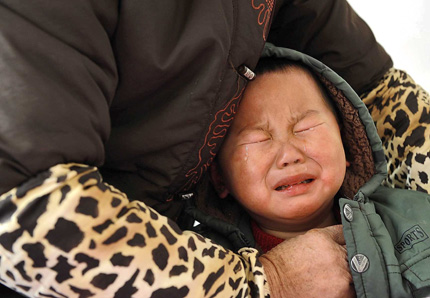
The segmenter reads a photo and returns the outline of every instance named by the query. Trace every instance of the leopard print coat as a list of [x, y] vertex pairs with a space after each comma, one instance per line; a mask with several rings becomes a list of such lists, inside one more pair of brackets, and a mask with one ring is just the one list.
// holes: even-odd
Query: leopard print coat
[[0, 282], [15, 286], [16, 291], [31, 297], [177, 297], [263, 297], [268, 295], [264, 273], [255, 249], [247, 248], [236, 254], [193, 232], [180, 230], [175, 223], [138, 201], [129, 201], [124, 193], [103, 182], [96, 168], [75, 164], [63, 164], [54, 167], [0, 197], [2, 213], [0, 223]]
[[405, 189], [411, 189], [430, 193], [430, 116], [430, 96], [422, 87], [415, 83], [411, 76], [402, 70], [391, 68], [374, 89], [360, 96], [368, 108], [375, 123], [379, 135], [382, 141], [385, 152], [388, 168], [388, 175], [384, 182], [386, 186]]

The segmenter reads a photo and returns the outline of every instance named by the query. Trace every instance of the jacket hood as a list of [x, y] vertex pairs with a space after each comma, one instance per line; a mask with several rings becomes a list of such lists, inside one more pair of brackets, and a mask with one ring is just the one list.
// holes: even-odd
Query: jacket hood
[[[361, 201], [376, 191], [387, 174], [385, 157], [380, 139], [373, 121], [364, 103], [348, 83], [332, 70], [321, 62], [307, 55], [291, 49], [277, 47], [267, 42], [261, 57], [276, 57], [300, 62], [313, 71], [320, 80], [337, 110], [342, 127], [341, 134], [348, 160], [351, 164], [346, 171], [344, 182], [339, 192], [340, 197]], [[252, 237], [242, 235], [244, 225], [244, 222], [249, 222], [246, 214], [234, 199], [228, 199], [220, 200], [209, 181], [207, 174], [198, 185], [197, 192], [196, 208], [187, 208], [187, 213], [200, 222], [217, 232], [238, 239], [233, 235], [241, 235], [239, 238], [249, 238], [252, 242]], [[234, 245], [233, 249], [237, 249], [246, 244], [243, 240], [241, 244]], [[220, 239], [212, 234], [210, 237]], [[231, 224], [225, 226], [222, 222]]]
[[319, 61], [307, 55], [291, 49], [277, 47], [272, 44], [267, 43], [261, 57], [277, 57], [299, 62], [305, 65], [317, 74], [323, 86], [325, 86], [330, 98], [333, 102], [339, 113], [342, 126], [342, 138], [344, 142], [346, 153], [351, 164], [347, 169], [345, 179], [340, 193], [349, 198], [357, 200], [363, 197], [361, 194], [367, 196], [373, 193], [387, 175], [387, 167], [381, 141], [378, 135], [373, 121], [369, 113], [367, 108], [360, 98], [347, 82], [330, 68]]

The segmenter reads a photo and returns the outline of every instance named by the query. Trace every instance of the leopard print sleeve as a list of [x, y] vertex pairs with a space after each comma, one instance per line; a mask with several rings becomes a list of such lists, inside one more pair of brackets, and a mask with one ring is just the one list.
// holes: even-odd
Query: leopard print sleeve
[[221, 297], [268, 297], [269, 295], [263, 268], [257, 257], [257, 251], [251, 248], [243, 249], [236, 254], [193, 232], [180, 230], [175, 223], [140, 202], [128, 200], [124, 193], [103, 182], [97, 168], [74, 164], [61, 164], [53, 167], [0, 197], [0, 281], [6, 285], [25, 295], [33, 297]]
[[383, 145], [387, 161], [388, 175], [384, 182], [385, 186], [416, 190], [430, 194], [430, 178], [429, 174], [430, 162], [430, 94], [416, 83], [408, 73], [392, 67], [374, 88], [360, 96], [368, 108], [374, 121]]

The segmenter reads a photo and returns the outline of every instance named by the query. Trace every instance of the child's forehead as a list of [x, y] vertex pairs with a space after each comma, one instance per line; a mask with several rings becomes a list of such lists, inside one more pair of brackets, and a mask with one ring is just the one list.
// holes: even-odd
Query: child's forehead
[[[327, 91], [325, 86], [315, 73], [308, 69], [298, 65], [294, 65], [285, 69], [283, 68], [270, 71], [258, 74], [256, 79], [250, 82], [245, 92], [242, 100], [246, 105], [255, 107], [263, 111], [277, 100], [287, 104], [292, 101], [305, 106], [311, 98], [313, 102], [322, 103], [336, 114], [335, 109], [335, 102]], [[284, 96], [294, 90], [294, 96]], [[301, 116], [291, 115], [295, 117]], [[241, 111], [239, 105], [239, 112]]]
[[249, 83], [239, 106], [239, 112], [242, 105], [251, 106], [256, 106], [262, 109], [268, 108], [272, 104], [277, 103], [280, 101], [286, 104], [296, 101], [305, 104], [302, 100], [309, 97], [323, 101], [324, 101], [324, 95], [317, 80], [306, 70], [296, 67], [293, 69], [271, 71], [260, 75], [253, 81]]
[[[283, 87], [287, 86], [290, 88], [294, 88], [299, 87], [294, 84], [301, 81], [302, 85], [310, 86], [312, 85], [317, 86], [320, 84], [318, 80], [309, 70], [296, 66], [285, 69], [279, 69], [263, 73], [257, 75], [256, 79], [248, 83], [248, 85], [245, 91], [245, 95], [246, 97], [248, 89], [253, 93], [263, 94], [272, 91], [283, 90]], [[304, 91], [306, 89], [301, 89]]]

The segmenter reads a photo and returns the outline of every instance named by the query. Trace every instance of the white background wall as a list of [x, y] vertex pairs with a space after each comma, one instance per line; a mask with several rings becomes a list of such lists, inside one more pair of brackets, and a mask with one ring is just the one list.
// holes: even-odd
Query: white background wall
[[379, 42], [391, 56], [394, 62], [394, 67], [407, 71], [418, 84], [428, 91], [430, 91], [430, 0], [425, 0], [347, 0], [354, 9], [366, 22], [371, 28]]

